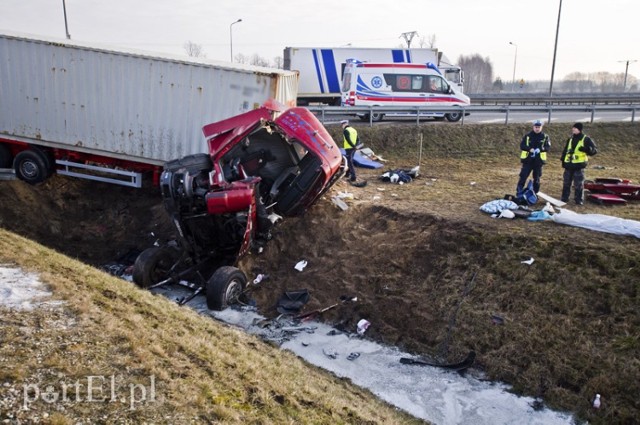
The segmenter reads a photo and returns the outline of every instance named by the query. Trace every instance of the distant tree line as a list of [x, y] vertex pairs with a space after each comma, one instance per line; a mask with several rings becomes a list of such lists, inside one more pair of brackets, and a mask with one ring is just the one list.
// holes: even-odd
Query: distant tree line
[[[236, 54], [234, 57], [234, 63], [247, 64], [257, 66], [268, 67], [282, 69], [284, 62], [283, 57], [279, 56], [270, 61], [256, 54], [251, 55], [253, 56], [246, 56], [242, 54]], [[191, 41], [187, 41], [183, 46], [187, 55], [190, 57], [201, 58], [207, 58], [202, 46]]]
[[[466, 93], [515, 92], [543, 92], [549, 90], [550, 80], [525, 81], [521, 79], [505, 82], [499, 77], [494, 79], [493, 72], [493, 65], [488, 57], [484, 58], [478, 54], [466, 56], [462, 55], [458, 58], [458, 65], [463, 69], [465, 77], [464, 85]], [[562, 79], [554, 80], [554, 92], [571, 93], [591, 93], [596, 92], [605, 93], [629, 91], [636, 91], [640, 90], [638, 78], [627, 74], [625, 87], [625, 73], [619, 73], [600, 72], [590, 73], [572, 72]]]

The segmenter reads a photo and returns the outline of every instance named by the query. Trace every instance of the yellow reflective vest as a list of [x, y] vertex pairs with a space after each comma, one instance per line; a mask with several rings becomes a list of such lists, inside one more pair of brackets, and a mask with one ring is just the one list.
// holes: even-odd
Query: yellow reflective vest
[[572, 146], [573, 138], [569, 138], [565, 157], [563, 158], [563, 162], [568, 163], [575, 163], [573, 164], [582, 163], [588, 163], [588, 157], [586, 153], [579, 149], [584, 146], [584, 141], [587, 135], [583, 135], [583, 137], [579, 140], [575, 146]]
[[[523, 160], [527, 158], [530, 153], [528, 149], [526, 150], [522, 150], [521, 152], [520, 159]], [[539, 155], [543, 163], [546, 163], [547, 159], [547, 151], [543, 152], [541, 151]], [[545, 136], [542, 141], [542, 145], [544, 146], [548, 139], [548, 135], [545, 134]], [[526, 146], [529, 147], [530, 145], [530, 138], [527, 134], [526, 139]]]
[[351, 141], [352, 141], [353, 145], [352, 146], [344, 135], [343, 136], [343, 145], [344, 149], [354, 149], [357, 144], [357, 137], [358, 139], [357, 131], [352, 127], [347, 126], [345, 129], [349, 133]]

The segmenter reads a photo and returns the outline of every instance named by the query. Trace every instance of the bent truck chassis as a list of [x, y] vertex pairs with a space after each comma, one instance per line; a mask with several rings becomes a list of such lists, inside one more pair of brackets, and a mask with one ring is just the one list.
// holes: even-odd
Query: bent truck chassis
[[261, 108], [221, 122], [205, 126], [203, 130], [208, 140], [211, 154], [197, 154], [166, 163], [160, 179], [160, 187], [164, 205], [176, 229], [177, 245], [148, 248], [138, 257], [134, 266], [134, 280], [140, 287], [153, 288], [170, 283], [179, 283], [186, 279], [193, 283], [185, 284], [195, 291], [180, 303], [185, 303], [204, 290], [209, 309], [221, 310], [237, 300], [244, 290], [248, 278], [235, 265], [252, 248], [260, 252], [271, 236], [271, 229], [277, 218], [300, 215], [316, 201], [344, 172], [343, 159], [337, 146], [325, 129], [307, 109], [291, 108], [274, 121], [269, 120], [271, 111]]

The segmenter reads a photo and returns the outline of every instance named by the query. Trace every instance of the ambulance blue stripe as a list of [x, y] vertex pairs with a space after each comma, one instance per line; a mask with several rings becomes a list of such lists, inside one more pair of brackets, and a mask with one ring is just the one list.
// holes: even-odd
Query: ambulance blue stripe
[[405, 62], [403, 50], [392, 50], [392, 58], [394, 63], [401, 63]]
[[340, 81], [337, 74], [335, 60], [333, 54], [333, 50], [329, 49], [322, 49], [321, 52], [327, 79], [328, 91], [331, 93], [335, 93], [340, 92]]
[[312, 50], [314, 63], [318, 80], [320, 91], [320, 93], [325, 93], [321, 71], [317, 55], [316, 50]]
[[407, 49], [406, 52], [406, 62], [410, 63], [412, 62], [410, 50]]

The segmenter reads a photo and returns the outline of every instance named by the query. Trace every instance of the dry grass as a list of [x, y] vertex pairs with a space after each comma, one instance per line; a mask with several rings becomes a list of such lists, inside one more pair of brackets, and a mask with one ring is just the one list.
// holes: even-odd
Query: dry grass
[[[10, 263], [37, 274], [53, 291], [55, 299], [64, 300], [64, 306], [39, 308], [32, 311], [2, 310], [0, 321], [0, 400], [0, 417], [26, 423], [70, 424], [88, 420], [101, 423], [259, 423], [263, 424], [314, 423], [422, 423], [379, 401], [368, 392], [307, 365], [290, 353], [282, 351], [240, 331], [220, 324], [189, 309], [179, 307], [165, 299], [137, 289], [132, 285], [6, 231], [0, 229], [0, 263]], [[23, 407], [25, 385], [36, 385], [44, 390], [49, 385], [60, 391], [62, 381], [70, 385], [78, 380], [83, 384], [78, 393], [82, 402], [76, 402], [76, 390], [69, 390], [68, 403], [47, 403], [40, 398], [26, 412]], [[87, 402], [87, 376], [115, 376], [125, 402]], [[126, 391], [131, 383], [147, 387], [147, 400], [132, 407]], [[105, 393], [94, 393], [94, 398], [109, 397], [108, 383], [98, 383]], [[155, 401], [150, 400], [151, 375], [155, 380]]]

